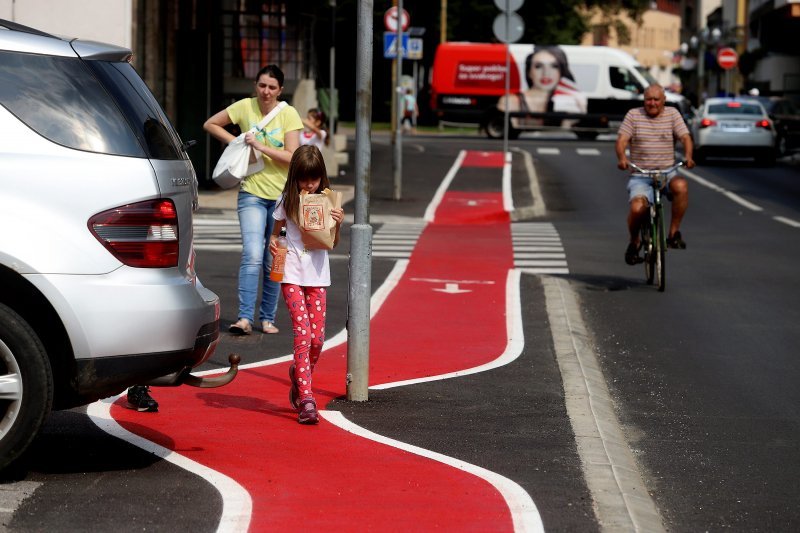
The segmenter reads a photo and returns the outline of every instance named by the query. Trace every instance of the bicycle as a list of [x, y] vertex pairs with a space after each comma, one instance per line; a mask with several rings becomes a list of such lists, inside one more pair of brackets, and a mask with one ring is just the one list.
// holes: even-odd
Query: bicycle
[[667, 247], [663, 204], [661, 198], [661, 192], [667, 182], [667, 175], [681, 166], [685, 163], [680, 161], [670, 167], [658, 170], [647, 170], [629, 162], [630, 166], [639, 174], [651, 178], [651, 185], [653, 189], [653, 201], [649, 206], [648, 212], [649, 216], [644, 220], [641, 226], [641, 247], [644, 252], [644, 264], [647, 283], [652, 284], [657, 280], [659, 293], [666, 289], [665, 256]]

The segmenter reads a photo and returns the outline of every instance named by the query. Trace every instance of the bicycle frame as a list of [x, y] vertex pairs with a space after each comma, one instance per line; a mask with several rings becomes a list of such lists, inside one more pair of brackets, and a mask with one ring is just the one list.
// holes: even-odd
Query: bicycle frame
[[661, 190], [667, 185], [667, 175], [681, 166], [684, 162], [679, 162], [669, 168], [663, 169], [646, 170], [632, 163], [629, 163], [636, 173], [651, 178], [651, 186], [653, 190], [653, 201], [649, 206], [647, 219], [641, 225], [642, 247], [644, 251], [644, 261], [647, 283], [651, 284], [657, 280], [659, 292], [664, 292], [666, 285], [665, 263], [666, 245], [666, 233]]

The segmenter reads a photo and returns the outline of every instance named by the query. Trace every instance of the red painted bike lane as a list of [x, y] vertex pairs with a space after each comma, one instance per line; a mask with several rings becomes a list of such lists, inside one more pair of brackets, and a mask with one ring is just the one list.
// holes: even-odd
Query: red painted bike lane
[[[502, 494], [488, 481], [452, 466], [354, 435], [322, 419], [318, 426], [300, 426], [288, 402], [288, 362], [243, 369], [232, 383], [220, 389], [172, 388], [158, 390], [162, 411], [148, 416], [123, 408], [120, 401], [113, 405], [110, 413], [123, 428], [232, 478], [248, 491], [252, 500], [251, 531], [328, 530], [367, 530], [396, 531], [404, 530], [513, 531], [512, 514]], [[508, 341], [506, 314], [506, 280], [513, 263], [509, 216], [503, 209], [499, 171], [483, 157], [467, 154], [461, 165], [485, 166], [497, 174], [498, 192], [445, 192], [432, 221], [422, 232], [404, 274], [371, 322], [370, 383], [374, 385], [446, 374], [491, 362], [505, 351]], [[345, 395], [346, 345], [340, 345], [324, 351], [314, 375], [314, 389], [319, 408]]]

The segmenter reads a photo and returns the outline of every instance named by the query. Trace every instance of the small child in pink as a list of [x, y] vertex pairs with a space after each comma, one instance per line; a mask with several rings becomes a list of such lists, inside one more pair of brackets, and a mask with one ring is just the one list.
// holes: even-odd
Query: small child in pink
[[[288, 249], [281, 289], [292, 323], [294, 338], [294, 361], [289, 370], [291, 384], [290, 401], [298, 411], [298, 421], [302, 424], [317, 424], [318, 414], [312, 390], [312, 374], [321, 352], [324, 341], [327, 289], [330, 285], [330, 272], [328, 251], [323, 249], [306, 250], [298, 222], [301, 191], [318, 194], [330, 186], [321, 152], [315, 145], [303, 145], [294, 151], [289, 167], [287, 182], [273, 214], [275, 222], [269, 248], [274, 257], [277, 250], [277, 236], [284, 225], [287, 230]], [[338, 245], [340, 227], [344, 217], [343, 208], [333, 208], [330, 213], [336, 224], [334, 246]]]

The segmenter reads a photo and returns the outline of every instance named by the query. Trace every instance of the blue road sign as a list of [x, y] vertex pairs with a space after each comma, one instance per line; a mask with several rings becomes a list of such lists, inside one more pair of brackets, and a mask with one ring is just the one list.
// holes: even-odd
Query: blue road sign
[[[383, 48], [384, 52], [384, 58], [392, 59], [397, 58], [397, 49], [396, 42], [397, 34], [392, 32], [384, 32], [384, 44]], [[400, 52], [402, 57], [408, 57], [409, 33], [403, 33], [402, 36], [401, 50]]]

